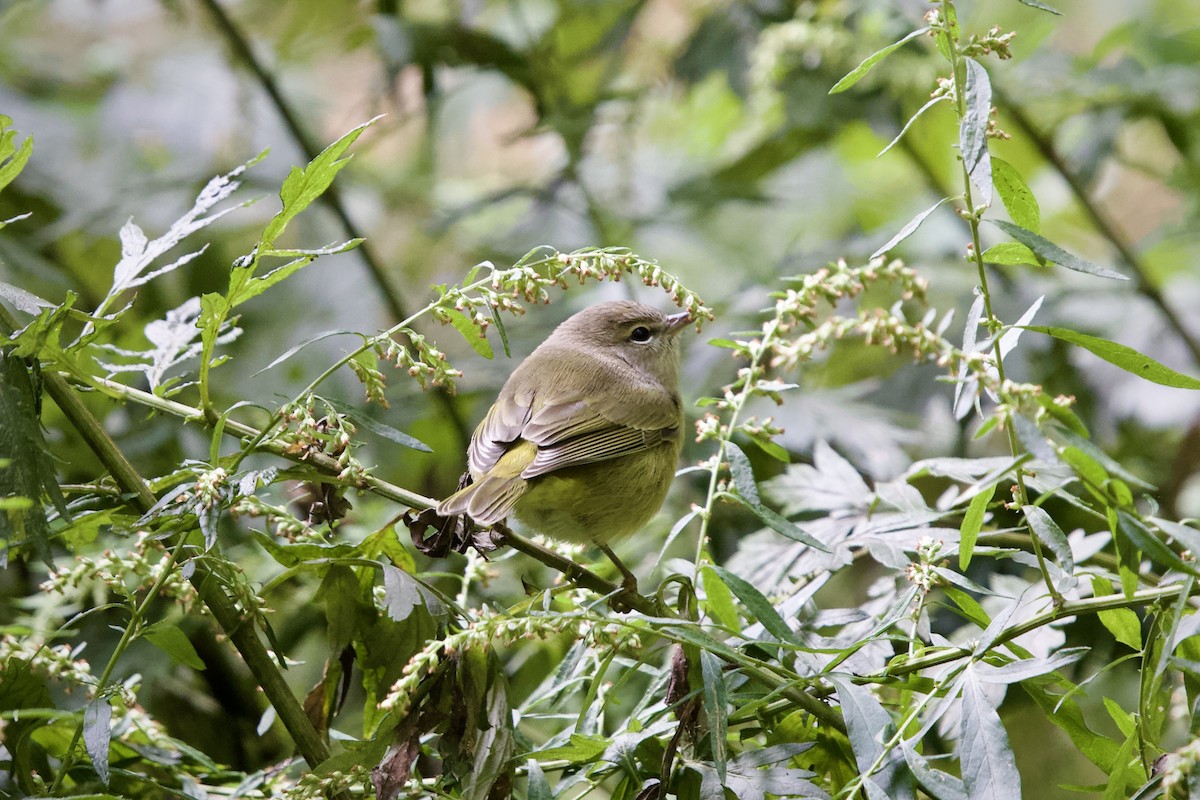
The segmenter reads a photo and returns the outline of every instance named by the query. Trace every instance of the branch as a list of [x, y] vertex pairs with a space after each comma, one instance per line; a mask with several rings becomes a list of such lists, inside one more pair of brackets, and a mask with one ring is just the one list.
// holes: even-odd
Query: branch
[[[298, 750], [310, 767], [315, 768], [329, 757], [328, 747], [312, 724], [258, 637], [253, 624], [247, 624], [234, 603], [199, 558], [190, 562], [194, 568], [190, 580], [222, 629], [236, 647], [292, 738]], [[63, 376], [55, 372], [43, 372], [42, 379], [46, 391], [114, 478], [133, 506], [144, 513], [154, 506], [157, 499], [144, 480]], [[17, 326], [6, 308], [0, 306], [0, 332], [9, 335]]]
[[997, 86], [993, 84], [994, 95], [1016, 124], [1036, 147], [1043, 157], [1059, 174], [1067, 184], [1083, 211], [1099, 234], [1109, 242], [1132, 273], [1137, 290], [1158, 307], [1168, 323], [1189, 350], [1195, 363], [1200, 364], [1200, 341], [1186, 328], [1178, 314], [1169, 306], [1160, 290], [1149, 277], [1149, 270], [1132, 248], [1092, 199], [1082, 181], [1055, 149], [1051, 138], [1036, 128], [1021, 106]]
[[[1177, 598], [1184, 587], [1177, 585], [1140, 590], [1127, 597], [1123, 593], [1066, 602], [1003, 630], [995, 639], [993, 647], [1006, 643], [1035, 629], [1062, 619], [1083, 614], [1093, 614], [1109, 610], [1135, 607], [1162, 600]], [[963, 658], [974, 656], [974, 650], [967, 648], [949, 648], [930, 654], [903, 661], [887, 668], [884, 673], [870, 682], [883, 681], [890, 677], [908, 674]], [[1193, 596], [1200, 594], [1200, 590], [1194, 590]]]
[[[304, 129], [296, 112], [284, 97], [278, 83], [254, 53], [248, 40], [217, 0], [200, 0], [239, 59], [243, 61], [266, 93], [306, 160], [311, 162], [321, 150]], [[337, 218], [349, 238], [363, 240], [357, 249], [392, 318], [401, 321], [409, 316], [402, 299], [389, 283], [387, 272], [369, 242], [351, 219], [335, 185], [330, 185], [319, 198]], [[442, 389], [436, 394], [464, 449], [470, 435], [470, 429], [450, 394]]]

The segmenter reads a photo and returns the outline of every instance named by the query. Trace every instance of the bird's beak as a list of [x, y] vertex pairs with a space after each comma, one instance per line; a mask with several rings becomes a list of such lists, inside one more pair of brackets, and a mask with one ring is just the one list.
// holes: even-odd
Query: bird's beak
[[668, 315], [666, 318], [667, 323], [666, 332], [668, 336], [673, 336], [693, 321], [689, 312], [684, 311], [674, 314]]

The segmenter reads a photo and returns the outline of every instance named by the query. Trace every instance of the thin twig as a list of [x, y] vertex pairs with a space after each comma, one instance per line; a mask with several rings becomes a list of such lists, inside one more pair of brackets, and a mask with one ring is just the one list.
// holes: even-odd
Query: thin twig
[[[282, 119], [291, 136], [309, 162], [316, 157], [321, 150], [305, 130], [298, 116], [283, 94], [277, 81], [255, 54], [248, 40], [234, 21], [217, 0], [200, 0], [239, 59], [243, 61], [266, 93]], [[381, 260], [358, 227], [350, 218], [336, 185], [330, 185], [319, 198], [338, 219], [348, 237], [364, 240], [356, 249], [382, 297], [389, 314], [396, 321], [409, 316], [402, 298], [391, 285]], [[470, 436], [470, 428], [450, 393], [439, 389], [436, 394], [464, 449]]]

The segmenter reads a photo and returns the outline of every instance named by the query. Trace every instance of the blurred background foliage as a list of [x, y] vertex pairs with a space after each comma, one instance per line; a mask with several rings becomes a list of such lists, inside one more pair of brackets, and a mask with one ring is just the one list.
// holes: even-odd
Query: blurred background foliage
[[[56, 302], [73, 289], [89, 309], [103, 299], [121, 251], [117, 231], [130, 218], [155, 237], [185, 211], [203, 183], [269, 148], [239, 196], [265, 198], [204, 231], [210, 247], [189, 266], [147, 286], [112, 341], [144, 348], [143, 326], [194, 295], [222, 289], [230, 261], [246, 252], [276, 207], [272, 197], [288, 170], [355, 125], [385, 113], [361, 138], [327, 202], [290, 228], [284, 244], [311, 247], [362, 234], [364, 246], [320, 263], [244, 309], [231, 363], [221, 368], [219, 406], [245, 400], [271, 406], [294, 394], [341, 352], [343, 339], [326, 339], [263, 375], [256, 374], [280, 353], [323, 330], [384, 328], [428, 302], [433, 284], [455, 283], [478, 261], [508, 266], [535, 246], [623, 245], [664, 265], [717, 309], [717, 321], [687, 345], [684, 398], [710, 394], [731, 379], [735, 363], [703, 339], [750, 327], [782, 277], [805, 273], [841, 257], [861, 262], [918, 212], [955, 190], [957, 125], [948, 103], [931, 109], [886, 155], [876, 157], [927, 98], [942, 65], [927, 40], [897, 51], [852, 92], [830, 96], [828, 89], [865, 56], [920, 25], [928, 4], [919, 0], [731, 1], [707, 0], [504, 0], [418, 1], [12, 0], [0, 3], [0, 111], [36, 141], [33, 160], [0, 198], [0, 220], [33, 211], [0, 233], [0, 279]], [[1190, 375], [1200, 366], [1200, 4], [1158, 0], [1055, 0], [1059, 18], [1012, 0], [961, 3], [963, 29], [1017, 31], [1012, 62], [989, 62], [1004, 140], [992, 152], [1017, 166], [1038, 197], [1046, 235], [1074, 252], [1135, 277], [1129, 285], [1025, 266], [996, 269], [998, 316], [1010, 321], [1045, 294], [1038, 324], [1061, 325], [1120, 341]], [[786, 432], [779, 439], [802, 461], [823, 440], [874, 481], [894, 478], [923, 456], [1001, 454], [951, 415], [951, 388], [934, 380], [938, 370], [847, 341], [805, 368], [800, 395], [773, 413]], [[1143, 382], [1077, 349], [1026, 338], [1008, 373], [1076, 398], [1097, 442], [1139, 476], [1157, 487], [1165, 516], [1200, 516], [1200, 405], [1193, 394]], [[434, 402], [401, 373], [389, 373], [389, 409], [370, 412], [431, 445], [427, 455], [369, 439], [359, 457], [385, 479], [431, 496], [445, 496], [462, 467], [464, 438], [518, 359], [573, 309], [627, 294], [662, 304], [654, 289], [607, 283], [571, 293], [507, 326], [514, 359], [482, 360], [450, 329], [426, 329], [464, 373], [452, 404]], [[141, 700], [175, 733], [231, 766], [251, 770], [278, 756], [284, 744], [253, 736], [260, 709], [231, 662], [220, 687], [221, 670], [156, 680]], [[930, 281], [929, 306], [964, 315], [978, 276], [964, 259], [967, 231], [947, 204], [896, 253]], [[207, 435], [188, 426], [95, 398], [88, 401], [145, 474], [158, 475], [207, 452]], [[1012, 735], [1027, 779], [1027, 797], [1059, 797], [1055, 784], [1096, 781], [1086, 762], [1059, 758], [1042, 721], [1035, 738]], [[51, 404], [42, 414], [62, 481], [89, 481], [101, 468]], [[621, 547], [633, 562], [654, 558], [668, 528], [704, 491], [684, 477], [647, 538]], [[299, 660], [323, 647], [319, 610], [299, 605], [280, 617], [279, 640]], [[712, 549], [724, 559], [760, 524], [750, 516], [724, 510]], [[508, 667], [515, 696], [530, 692], [554, 657], [528, 649]], [[522, 562], [507, 562], [485, 592], [512, 601], [523, 578], [544, 585], [551, 577]], [[397, 512], [381, 499], [360, 495], [346, 524], [370, 531]], [[37, 605], [20, 575], [3, 575], [3, 623]], [[263, 554], [242, 534], [226, 551], [257, 575]], [[89, 659], [102, 659], [111, 637], [98, 622], [85, 632]], [[168, 669], [165, 657], [146, 646], [138, 670]], [[1005, 708], [1011, 733], [1029, 713], [1018, 699]], [[361, 403], [362, 388], [345, 374], [341, 396]], [[851, 576], [846, 596], [860, 596], [870, 575]], [[761, 478], [781, 469], [751, 452]], [[205, 660], [231, 658], [215, 641]]]

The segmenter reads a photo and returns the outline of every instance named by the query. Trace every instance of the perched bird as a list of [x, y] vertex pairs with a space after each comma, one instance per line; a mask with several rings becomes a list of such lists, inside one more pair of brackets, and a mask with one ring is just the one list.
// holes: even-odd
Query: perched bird
[[608, 543], [635, 532], [660, 509], [675, 472], [682, 443], [683, 412], [679, 392], [679, 344], [675, 336], [692, 320], [687, 312], [668, 315], [646, 305], [625, 300], [594, 305], [568, 318], [515, 369], [472, 437], [468, 452], [468, 469], [473, 482], [442, 501], [436, 509], [439, 516], [467, 515], [480, 525], [490, 526], [513, 514], [531, 529], [556, 539], [597, 544], [621, 570], [626, 588], [636, 588], [635, 576], [613, 555]]

